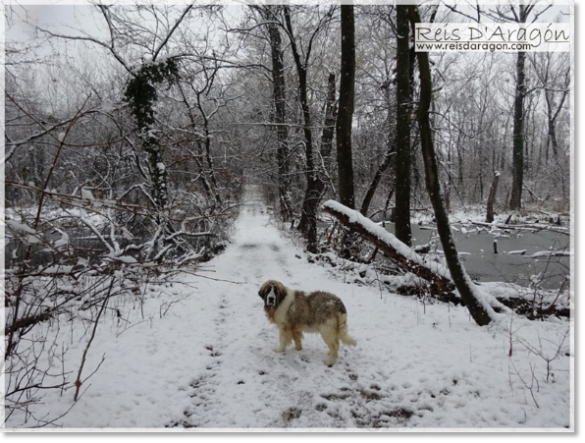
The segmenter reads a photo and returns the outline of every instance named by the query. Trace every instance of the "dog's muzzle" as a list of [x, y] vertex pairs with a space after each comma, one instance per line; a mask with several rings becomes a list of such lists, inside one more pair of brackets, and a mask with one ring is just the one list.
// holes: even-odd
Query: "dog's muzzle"
[[275, 306], [277, 302], [277, 298], [273, 287], [270, 291], [266, 296], [265, 302], [266, 306]]

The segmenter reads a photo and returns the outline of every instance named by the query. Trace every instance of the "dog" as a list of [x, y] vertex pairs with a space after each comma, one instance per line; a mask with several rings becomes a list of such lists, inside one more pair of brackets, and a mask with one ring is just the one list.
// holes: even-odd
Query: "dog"
[[329, 350], [329, 356], [324, 362], [329, 368], [337, 362], [340, 341], [348, 345], [356, 346], [356, 341], [348, 334], [347, 323], [347, 311], [342, 301], [336, 296], [328, 292], [318, 291], [307, 294], [301, 291], [288, 288], [279, 281], [269, 280], [262, 284], [258, 293], [264, 303], [264, 311], [269, 321], [277, 325], [279, 329], [279, 345], [274, 351], [282, 354], [293, 340], [297, 351], [302, 349], [303, 332], [314, 333], [320, 333]]

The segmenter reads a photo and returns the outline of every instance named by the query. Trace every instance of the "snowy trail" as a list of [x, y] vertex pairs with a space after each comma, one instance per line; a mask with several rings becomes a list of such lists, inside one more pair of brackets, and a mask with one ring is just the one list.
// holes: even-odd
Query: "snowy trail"
[[[326, 368], [322, 361], [326, 356], [327, 349], [318, 337], [308, 336], [306, 349], [299, 353], [290, 349], [283, 355], [273, 353], [271, 349], [277, 345], [277, 329], [264, 318], [261, 301], [257, 294], [258, 288], [266, 279], [278, 279], [293, 287], [306, 287], [307, 272], [299, 272], [302, 253], [273, 226], [263, 204], [251, 194], [236, 224], [232, 246], [212, 263], [221, 278], [243, 282], [242, 285], [213, 281], [200, 283], [208, 286], [203, 292], [217, 291], [217, 314], [214, 320], [215, 328], [208, 337], [209, 361], [202, 372], [196, 375], [190, 384], [192, 403], [184, 412], [180, 425], [187, 427], [209, 426], [218, 428], [235, 427], [243, 428], [252, 427], [283, 428], [304, 415], [328, 408], [322, 400], [346, 399], [347, 394], [335, 393], [334, 386], [348, 386], [358, 378], [343, 361], [348, 352], [342, 350], [339, 366], [334, 370]], [[318, 427], [344, 426], [333, 417], [325, 424], [321, 417], [305, 424]], [[315, 386], [323, 387], [322, 396], [313, 390]], [[302, 267], [311, 268], [305, 261]]]
[[[526, 419], [521, 408], [515, 411], [497, 400], [510, 395], [508, 380], [493, 380], [489, 365], [494, 349], [504, 355], [507, 349], [502, 340], [489, 337], [471, 322], [465, 308], [450, 314], [446, 306], [424, 307], [412, 299], [384, 296], [374, 290], [347, 284], [332, 276], [326, 268], [308, 263], [303, 252], [274, 226], [261, 201], [252, 194], [237, 221], [232, 246], [212, 263], [218, 277], [247, 283], [240, 285], [211, 281], [199, 282], [203, 293], [216, 293], [215, 328], [207, 339], [209, 352], [205, 369], [193, 376], [190, 393], [192, 400], [176, 425], [221, 428], [363, 428], [419, 426], [439, 427], [518, 426]], [[328, 369], [323, 363], [327, 350], [319, 336], [306, 333], [304, 350], [297, 352], [290, 347], [284, 355], [271, 352], [277, 343], [277, 329], [265, 319], [257, 292], [259, 285], [268, 279], [277, 279], [289, 286], [306, 290], [327, 289], [341, 296], [348, 307], [350, 332], [358, 341], [357, 349], [342, 346], [338, 365]], [[508, 368], [499, 368], [503, 371], [499, 376], [509, 378]], [[523, 392], [519, 392], [523, 402], [531, 410]], [[449, 331], [450, 321], [457, 325]], [[478, 341], [477, 350], [470, 346]]]
[[[571, 426], [571, 351], [567, 340], [560, 357], [552, 362], [553, 380], [546, 381], [546, 362], [521, 343], [544, 346], [546, 353], [554, 352], [568, 326], [567, 322], [531, 322], [516, 317], [513, 326], [514, 357], [508, 357], [511, 338], [504, 324], [480, 328], [470, 318], [466, 308], [427, 303], [343, 281], [351, 275], [332, 267], [309, 263], [301, 247], [276, 227], [261, 200], [252, 192], [246, 196], [228, 249], [192, 274], [185, 272], [171, 284], [148, 284], [143, 317], [138, 300], [114, 300], [125, 316], [122, 322], [113, 315], [99, 327], [86, 364], [86, 375], [98, 367], [103, 356], [105, 361], [84, 385], [85, 393], [69, 413], [55, 423], [66, 428], [153, 429], [271, 429], [294, 428], [316, 429], [427, 428], [554, 428], [561, 431]], [[330, 369], [323, 364], [328, 349], [316, 334], [306, 334], [302, 352], [290, 347], [284, 355], [272, 352], [277, 343], [278, 329], [266, 320], [258, 292], [260, 284], [269, 279], [278, 279], [288, 286], [309, 291], [323, 289], [338, 295], [347, 307], [349, 332], [357, 341], [357, 348], [341, 346], [338, 363]], [[68, 350], [63, 370], [75, 374], [89, 335], [87, 325], [71, 325], [72, 338], [65, 334], [66, 343], [57, 343]], [[61, 415], [71, 407], [72, 393], [67, 390], [63, 396], [52, 390], [34, 412], [40, 417]], [[23, 426], [15, 416], [6, 426]], [[61, 362], [52, 363], [61, 371]]]

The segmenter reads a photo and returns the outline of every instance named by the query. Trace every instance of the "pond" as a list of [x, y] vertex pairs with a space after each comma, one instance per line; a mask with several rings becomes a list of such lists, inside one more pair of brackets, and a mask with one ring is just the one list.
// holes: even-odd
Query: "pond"
[[[470, 224], [453, 224], [452, 229], [457, 249], [463, 264], [471, 278], [477, 281], [492, 282], [503, 281], [529, 286], [532, 281], [547, 289], [558, 289], [570, 274], [570, 236], [564, 233], [550, 230], [524, 228], [520, 229], [490, 227]], [[413, 246], [423, 246], [434, 240], [433, 250], [442, 255], [442, 246], [435, 226], [412, 225]], [[384, 223], [389, 232], [394, 233], [394, 223]], [[494, 252], [494, 241], [497, 246], [497, 253]]]
[[[570, 235], [547, 230], [505, 229], [473, 225], [453, 224], [452, 228], [457, 248], [465, 268], [473, 280], [488, 282], [513, 282], [520, 285], [529, 286], [531, 281], [536, 282], [542, 287], [548, 289], [558, 289], [570, 273]], [[86, 258], [98, 256], [105, 251], [104, 245], [88, 232], [80, 230], [70, 233], [70, 245]], [[423, 246], [434, 240], [434, 246], [430, 251], [442, 254], [442, 247], [435, 227], [426, 225], [412, 225], [413, 246]], [[5, 245], [5, 264], [7, 268], [18, 265], [22, 258], [23, 247], [17, 248], [17, 242], [7, 237]], [[53, 263], [54, 255], [42, 245], [35, 245], [35, 251], [29, 264], [35, 267]], [[59, 238], [61, 234], [55, 232], [47, 236], [47, 240], [53, 241]], [[389, 232], [394, 233], [394, 224], [386, 221], [385, 226]], [[494, 241], [497, 242], [498, 254], [494, 253]]]

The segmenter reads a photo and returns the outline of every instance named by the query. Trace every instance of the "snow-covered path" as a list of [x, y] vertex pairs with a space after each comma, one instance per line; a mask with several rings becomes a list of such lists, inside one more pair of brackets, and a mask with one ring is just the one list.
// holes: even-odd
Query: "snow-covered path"
[[[277, 279], [291, 286], [313, 289], [323, 287], [326, 277], [322, 268], [315, 269], [307, 263], [303, 253], [273, 225], [263, 204], [252, 194], [243, 208], [237, 223], [230, 248], [210, 264], [218, 277], [232, 282], [208, 281], [198, 283], [204, 293], [217, 295], [212, 304], [215, 314], [213, 322], [215, 327], [202, 331], [205, 337], [203, 341], [207, 353], [203, 369], [194, 376], [190, 384], [191, 403], [186, 407], [178, 423], [183, 426], [209, 426], [219, 428], [233, 427], [244, 428], [279, 428], [294, 425], [305, 415], [304, 426], [344, 426], [344, 422], [336, 419], [335, 414], [330, 414], [325, 422], [318, 412], [328, 407], [322, 398], [327, 398], [331, 401], [345, 399], [348, 395], [338, 390], [358, 379], [346, 359], [356, 349], [342, 350], [339, 365], [333, 370], [325, 367], [322, 361], [326, 356], [327, 348], [319, 337], [307, 335], [305, 349], [299, 353], [290, 349], [283, 355], [273, 353], [272, 349], [277, 345], [277, 329], [268, 323], [263, 313], [261, 300], [257, 294], [260, 284], [269, 279]], [[322, 388], [320, 392], [315, 392], [316, 385]]]
[[[474, 324], [464, 308], [422, 303], [416, 299], [344, 282], [345, 275], [334, 268], [309, 263], [300, 246], [276, 227], [258, 197], [250, 193], [235, 225], [231, 246], [194, 274], [184, 273], [171, 285], [149, 285], [143, 320], [138, 304], [119, 301], [127, 314], [123, 323], [113, 317], [99, 328], [86, 365], [87, 374], [96, 369], [105, 354], [103, 365], [85, 384], [86, 391], [71, 411], [56, 423], [68, 428], [270, 429], [293, 428], [329, 429], [398, 428], [555, 428], [560, 431], [573, 427], [570, 388], [571, 349], [567, 338], [558, 359], [554, 359], [548, 381], [545, 359], [527, 350], [530, 344], [548, 355], [558, 347], [569, 324], [565, 322], [531, 322], [516, 317], [511, 338], [505, 324], [482, 328]], [[271, 352], [277, 343], [277, 328], [267, 322], [257, 292], [260, 284], [269, 279], [277, 279], [289, 286], [309, 291], [323, 289], [338, 294], [348, 308], [350, 334], [359, 342], [356, 348], [341, 346], [338, 363], [330, 369], [322, 363], [328, 349], [318, 336], [307, 333], [302, 352], [289, 348], [284, 355]], [[37, 416], [58, 416], [72, 405], [72, 391], [60, 396], [53, 391], [36, 410]], [[66, 371], [76, 372], [89, 333], [80, 327], [67, 344]], [[15, 419], [6, 426], [20, 426]], [[507, 356], [512, 342], [513, 357]]]

